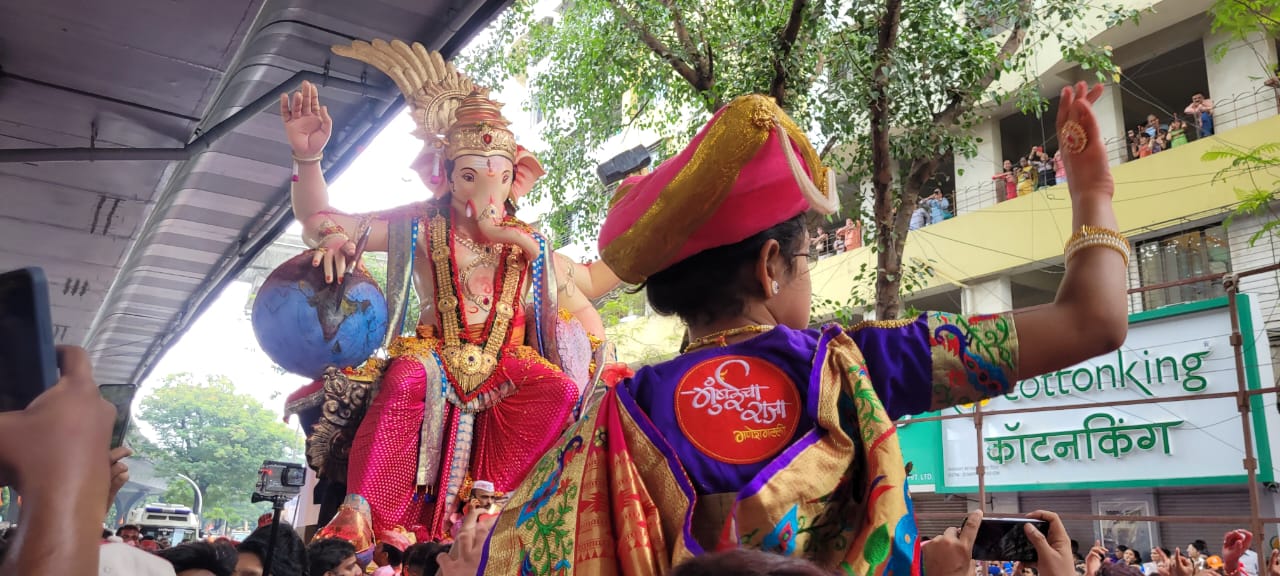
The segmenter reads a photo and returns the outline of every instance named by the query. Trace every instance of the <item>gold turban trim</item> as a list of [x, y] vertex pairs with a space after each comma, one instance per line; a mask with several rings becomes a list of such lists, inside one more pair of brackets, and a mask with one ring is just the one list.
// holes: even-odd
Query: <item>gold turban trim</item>
[[[738, 181], [743, 168], [762, 158], [777, 160], [760, 154], [772, 135], [777, 134], [780, 149], [775, 152], [784, 157], [783, 170], [789, 170], [798, 190], [811, 209], [824, 214], [834, 213], [839, 207], [832, 171], [825, 166], [805, 135], [770, 96], [748, 95], [737, 98], [725, 106], [702, 130], [700, 140], [646, 176], [629, 179], [620, 186], [611, 201], [610, 212], [601, 236], [600, 257], [626, 282], [637, 283], [675, 263], [690, 246], [690, 237], [705, 226], [714, 226], [717, 212], [734, 192], [753, 187], [755, 183]], [[652, 203], [641, 211], [631, 205], [621, 209], [617, 204], [630, 193], [644, 193], [654, 185], [661, 188]], [[672, 175], [669, 164], [682, 162], [682, 166]], [[775, 225], [795, 214], [779, 214]], [[759, 206], [759, 210], [770, 210], [769, 206]], [[715, 246], [696, 246], [704, 250]]]

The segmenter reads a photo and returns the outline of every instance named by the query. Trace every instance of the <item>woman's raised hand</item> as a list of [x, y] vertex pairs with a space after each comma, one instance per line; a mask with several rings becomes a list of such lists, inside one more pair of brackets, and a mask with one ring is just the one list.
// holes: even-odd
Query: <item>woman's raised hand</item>
[[1103, 94], [1103, 86], [1099, 84], [1090, 89], [1084, 81], [1062, 89], [1056, 122], [1070, 194], [1075, 199], [1099, 197], [1109, 202], [1114, 193], [1114, 182], [1110, 170], [1105, 141], [1102, 136], [1092, 105]]
[[291, 95], [281, 94], [281, 114], [287, 136], [295, 157], [300, 158], [314, 158], [321, 154], [331, 135], [333, 123], [326, 106], [320, 106], [317, 87], [308, 81], [304, 81], [300, 89]]

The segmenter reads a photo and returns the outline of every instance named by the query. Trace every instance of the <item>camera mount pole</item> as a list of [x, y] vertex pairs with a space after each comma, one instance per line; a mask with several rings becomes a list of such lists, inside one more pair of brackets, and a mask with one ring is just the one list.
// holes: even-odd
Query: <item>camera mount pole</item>
[[277, 539], [281, 516], [285, 501], [278, 497], [270, 499], [272, 503], [273, 511], [273, 516], [268, 544], [263, 562], [263, 571], [262, 576], [270, 576], [275, 548], [277, 544]]

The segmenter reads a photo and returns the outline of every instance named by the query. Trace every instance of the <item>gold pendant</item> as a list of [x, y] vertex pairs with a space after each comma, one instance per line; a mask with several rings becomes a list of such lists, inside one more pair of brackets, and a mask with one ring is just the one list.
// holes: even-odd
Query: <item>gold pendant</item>
[[473, 391], [486, 381], [496, 367], [496, 356], [485, 353], [481, 347], [472, 343], [462, 343], [458, 345], [446, 345], [443, 349], [443, 360], [459, 387], [465, 392]]

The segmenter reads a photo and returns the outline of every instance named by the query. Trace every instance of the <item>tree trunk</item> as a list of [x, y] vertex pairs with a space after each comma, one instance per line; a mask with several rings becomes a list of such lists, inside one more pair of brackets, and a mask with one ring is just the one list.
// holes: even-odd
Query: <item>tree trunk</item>
[[902, 6], [902, 0], [887, 0], [885, 12], [881, 19], [874, 56], [873, 87], [869, 105], [873, 179], [873, 207], [876, 229], [877, 265], [875, 307], [876, 318], [881, 320], [896, 318], [901, 306], [900, 295], [902, 251], [905, 245], [905, 234], [898, 235], [899, 226], [895, 223], [906, 217], [908, 221], [915, 200], [906, 197], [907, 190], [903, 191], [902, 200], [895, 209], [892, 191], [892, 159], [889, 137], [890, 128], [887, 67], [898, 35]]

